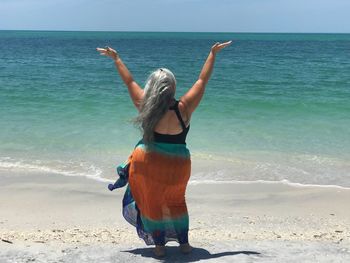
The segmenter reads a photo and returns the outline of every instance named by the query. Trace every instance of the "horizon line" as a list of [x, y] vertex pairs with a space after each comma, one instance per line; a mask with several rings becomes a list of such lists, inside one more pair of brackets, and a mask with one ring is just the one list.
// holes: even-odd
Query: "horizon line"
[[0, 31], [29, 31], [52, 32], [102, 32], [108, 33], [106, 32], [115, 33], [207, 33], [230, 34], [283, 34], [350, 34], [350, 32], [306, 32], [308, 31], [302, 32], [297, 32], [293, 31], [285, 32], [280, 31], [276, 32], [263, 31], [259, 32], [249, 31], [215, 31], [217, 32], [211, 31], [149, 31], [123, 30], [68, 30], [62, 29], [64, 30], [58, 29], [0, 29]]

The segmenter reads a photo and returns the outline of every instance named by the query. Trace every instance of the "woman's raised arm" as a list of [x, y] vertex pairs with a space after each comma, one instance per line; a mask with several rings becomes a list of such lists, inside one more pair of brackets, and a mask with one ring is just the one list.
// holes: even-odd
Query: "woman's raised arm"
[[97, 48], [97, 52], [98, 50], [102, 56], [103, 55], [111, 57], [114, 61], [116, 67], [123, 81], [126, 85], [128, 89], [131, 98], [135, 106], [139, 111], [140, 107], [140, 104], [143, 98], [144, 93], [141, 87], [136, 83], [128, 69], [119, 56], [117, 52], [113, 49], [109, 47], [105, 47], [107, 48]]
[[217, 43], [213, 45], [200, 73], [198, 80], [194, 84], [186, 93], [185, 95], [181, 97], [180, 101], [184, 102], [184, 111], [187, 113], [188, 119], [197, 107], [202, 99], [205, 89], [205, 87], [209, 80], [213, 69], [216, 55], [220, 50], [230, 45], [233, 41], [229, 41], [224, 43]]

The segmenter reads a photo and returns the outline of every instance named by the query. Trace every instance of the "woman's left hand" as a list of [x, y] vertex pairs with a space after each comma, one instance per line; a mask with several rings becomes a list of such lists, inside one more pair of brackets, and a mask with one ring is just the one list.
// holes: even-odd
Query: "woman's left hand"
[[110, 57], [114, 60], [117, 60], [119, 57], [118, 53], [114, 49], [107, 46], [104, 48], [96, 48], [97, 51], [101, 53], [99, 54], [102, 55]]
[[233, 42], [231, 41], [227, 41], [229, 42], [220, 43], [218, 42], [212, 46], [211, 51], [215, 54], [222, 50], [224, 48], [228, 46]]

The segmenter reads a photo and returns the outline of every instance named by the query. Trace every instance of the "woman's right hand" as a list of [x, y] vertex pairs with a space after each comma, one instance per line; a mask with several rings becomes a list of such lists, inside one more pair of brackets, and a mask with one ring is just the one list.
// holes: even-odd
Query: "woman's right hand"
[[220, 51], [224, 48], [228, 46], [233, 42], [231, 41], [227, 41], [229, 42], [220, 43], [218, 42], [213, 45], [211, 49], [211, 50], [213, 53], [214, 54], [215, 54]]
[[100, 52], [100, 55], [102, 55], [106, 56], [111, 57], [114, 61], [118, 59], [119, 57], [118, 53], [114, 49], [107, 46], [104, 48], [96, 48], [96, 50]]

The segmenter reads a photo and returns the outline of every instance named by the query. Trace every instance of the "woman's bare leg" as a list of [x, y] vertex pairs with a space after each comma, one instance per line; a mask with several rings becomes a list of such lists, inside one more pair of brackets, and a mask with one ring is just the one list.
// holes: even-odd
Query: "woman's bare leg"
[[156, 256], [157, 257], [164, 257], [165, 255], [165, 232], [161, 230], [157, 230], [152, 233], [152, 236], [155, 244], [154, 253]]
[[158, 257], [164, 257], [165, 255], [165, 246], [157, 245], [156, 245], [154, 249], [154, 254]]
[[180, 249], [183, 254], [187, 254], [191, 253], [192, 249], [193, 249], [191, 245], [188, 243], [184, 243], [186, 244], [180, 244]]

